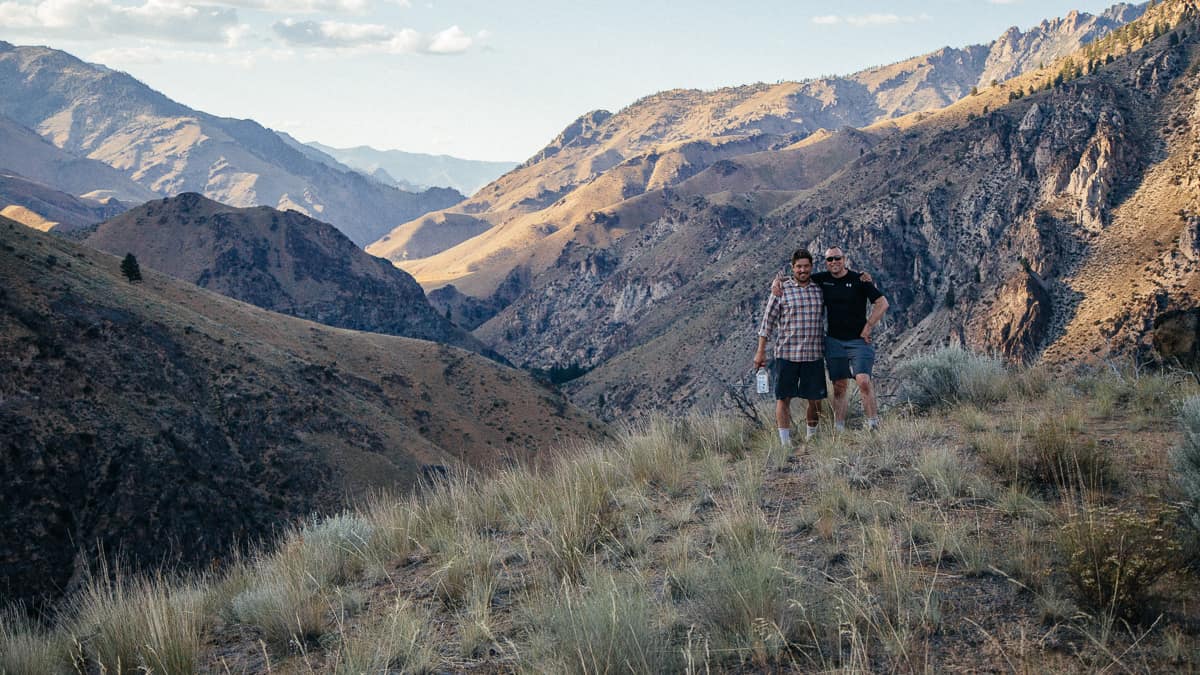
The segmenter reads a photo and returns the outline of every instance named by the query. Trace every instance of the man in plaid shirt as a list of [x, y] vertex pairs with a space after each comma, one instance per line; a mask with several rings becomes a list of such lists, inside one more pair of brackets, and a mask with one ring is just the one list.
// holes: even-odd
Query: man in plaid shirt
[[783, 281], [781, 296], [770, 295], [758, 332], [758, 345], [754, 360], [755, 369], [766, 365], [766, 343], [776, 334], [774, 353], [776, 368], [777, 425], [781, 443], [790, 448], [790, 399], [798, 397], [808, 401], [806, 414], [807, 426], [806, 440], [811, 439], [817, 430], [821, 401], [827, 397], [824, 367], [825, 308], [821, 287], [811, 281], [814, 257], [805, 249], [797, 249], [791, 257], [792, 277]]

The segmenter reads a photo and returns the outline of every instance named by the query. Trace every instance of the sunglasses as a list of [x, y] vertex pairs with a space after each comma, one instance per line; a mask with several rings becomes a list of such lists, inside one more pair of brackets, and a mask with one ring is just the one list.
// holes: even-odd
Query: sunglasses
[[825, 259], [826, 262], [830, 262], [839, 261], [843, 259], [843, 256], [827, 256]]

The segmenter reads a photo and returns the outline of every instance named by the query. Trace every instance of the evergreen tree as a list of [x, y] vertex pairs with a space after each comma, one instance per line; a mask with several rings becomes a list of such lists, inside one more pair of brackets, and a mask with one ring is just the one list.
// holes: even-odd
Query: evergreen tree
[[142, 276], [140, 272], [140, 268], [135, 256], [131, 253], [127, 253], [120, 266], [122, 274], [126, 277], [129, 282], [133, 283], [142, 281]]

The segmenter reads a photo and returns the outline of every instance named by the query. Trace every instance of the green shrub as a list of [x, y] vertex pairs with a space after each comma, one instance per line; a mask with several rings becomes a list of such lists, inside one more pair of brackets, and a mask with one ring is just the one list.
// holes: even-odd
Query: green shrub
[[1200, 534], [1200, 396], [1188, 398], [1183, 404], [1180, 413], [1180, 422], [1183, 434], [1182, 443], [1174, 450], [1173, 457], [1178, 481], [1184, 496], [1184, 515], [1196, 534]]
[[1109, 506], [1086, 507], [1071, 516], [1060, 532], [1060, 545], [1067, 564], [1067, 571], [1082, 604], [1096, 611], [1123, 618], [1134, 618], [1138, 610], [1146, 605], [1150, 588], [1161, 577], [1179, 565], [1180, 546], [1173, 537], [1176, 509], [1160, 503], [1150, 505], [1144, 514]]
[[1008, 385], [1006, 372], [1000, 360], [993, 357], [975, 354], [955, 346], [942, 348], [930, 354], [916, 357], [900, 363], [896, 369], [896, 375], [901, 383], [899, 394], [901, 400], [909, 402], [920, 410], [962, 402], [968, 402], [981, 406], [992, 404], [1006, 398]]

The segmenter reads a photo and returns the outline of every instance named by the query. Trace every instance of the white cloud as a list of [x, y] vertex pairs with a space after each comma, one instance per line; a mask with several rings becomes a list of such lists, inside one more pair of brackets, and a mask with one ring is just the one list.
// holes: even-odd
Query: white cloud
[[214, 0], [222, 5], [280, 13], [299, 14], [306, 14], [319, 12], [334, 13], [362, 13], [371, 8], [374, 4], [373, 0]]
[[857, 27], [906, 23], [929, 20], [931, 18], [927, 13], [916, 16], [904, 16], [888, 13], [871, 13], [873, 14], [841, 16], [837, 15], [828, 15], [812, 16], [811, 22], [818, 25], [834, 25], [842, 23]]
[[275, 23], [272, 30], [287, 43], [296, 46], [332, 47], [351, 47], [366, 44], [387, 42], [394, 34], [384, 26], [376, 24], [357, 24], [328, 21], [319, 22], [313, 21], [298, 21], [289, 18]]
[[454, 25], [434, 35], [428, 47], [428, 52], [439, 54], [455, 54], [467, 51], [471, 46], [473, 42], [472, 38], [464, 33], [459, 26]]
[[295, 52], [291, 50], [266, 49], [232, 52], [224, 52], [208, 50], [201, 51], [143, 46], [99, 50], [88, 55], [88, 60], [118, 69], [134, 66], [187, 63], [234, 66], [246, 69], [252, 68], [261, 61], [286, 61], [295, 57]]
[[452, 26], [430, 36], [408, 28], [396, 30], [377, 24], [360, 24], [326, 21], [299, 21], [289, 18], [273, 23], [272, 30], [290, 46], [329, 49], [337, 49], [398, 54], [420, 53], [433, 54], [453, 54], [465, 52], [474, 44], [474, 40], [457, 26]]
[[229, 42], [231, 31], [237, 31], [239, 26], [236, 10], [230, 8], [190, 4], [176, 0], [147, 0], [144, 4], [131, 6], [119, 5], [110, 0], [42, 0], [31, 3], [10, 0], [0, 3], [0, 24], [10, 30], [63, 36], [79, 40], [103, 39], [114, 36], [137, 36], [167, 41]]

